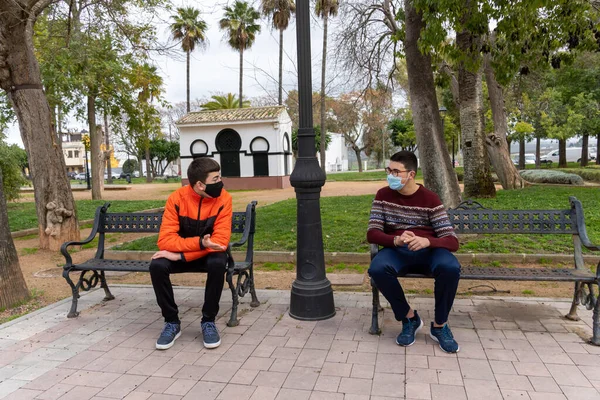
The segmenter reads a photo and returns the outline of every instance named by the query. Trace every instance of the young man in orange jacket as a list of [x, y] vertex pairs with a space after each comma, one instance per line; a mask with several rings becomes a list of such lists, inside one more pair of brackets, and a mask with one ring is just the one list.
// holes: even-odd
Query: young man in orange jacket
[[219, 165], [213, 158], [197, 158], [190, 165], [187, 172], [189, 184], [177, 190], [169, 196], [165, 208], [158, 240], [159, 251], [152, 256], [150, 271], [153, 287], [166, 324], [156, 343], [156, 348], [162, 350], [170, 348], [181, 334], [181, 325], [169, 274], [191, 272], [208, 272], [201, 324], [204, 346], [208, 348], [217, 348], [221, 343], [215, 320], [219, 310], [219, 303], [223, 287], [228, 257], [226, 251], [230, 240], [232, 219], [232, 199], [229, 193], [223, 189]]

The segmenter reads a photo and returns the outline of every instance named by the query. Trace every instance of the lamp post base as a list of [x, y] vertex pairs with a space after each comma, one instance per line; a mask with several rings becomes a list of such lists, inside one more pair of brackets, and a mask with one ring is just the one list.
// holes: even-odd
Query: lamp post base
[[329, 280], [327, 278], [316, 282], [306, 282], [295, 280], [292, 285], [290, 303], [290, 309], [289, 314], [292, 318], [300, 320], [307, 320], [311, 321], [328, 319], [334, 316], [336, 313], [333, 296], [333, 291]]

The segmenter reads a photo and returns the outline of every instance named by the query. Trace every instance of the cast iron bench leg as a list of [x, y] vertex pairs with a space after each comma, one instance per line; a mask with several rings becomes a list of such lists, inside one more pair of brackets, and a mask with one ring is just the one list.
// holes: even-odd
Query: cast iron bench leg
[[105, 296], [103, 300], [108, 301], [115, 299], [114, 295], [111, 293], [107, 284], [104, 271], [101, 271], [100, 277], [101, 281], [101, 286], [104, 290], [105, 292]]
[[251, 267], [250, 270], [250, 291], [252, 299], [250, 305], [252, 307], [257, 307], [261, 304], [257, 297], [255, 288], [253, 271], [253, 267]]
[[237, 292], [237, 288], [233, 285], [233, 271], [228, 271], [226, 275], [226, 280], [228, 284], [232, 294], [232, 307], [230, 319], [227, 323], [227, 326], [234, 327], [239, 325], [239, 321], [237, 318], [237, 311], [239, 300]]
[[378, 324], [378, 313], [381, 308], [379, 298], [379, 291], [371, 278], [372, 296], [372, 302], [373, 306], [372, 311], [372, 323], [370, 328], [369, 333], [373, 335], [377, 335], [382, 334]]
[[[597, 298], [594, 305], [593, 314], [593, 335], [591, 339], [591, 343], [597, 346], [600, 346], [600, 298]], [[600, 282], [597, 283], [600, 290]]]
[[580, 290], [582, 289], [582, 283], [578, 282], [575, 282], [574, 287], [574, 293], [571, 308], [569, 312], [565, 317], [566, 318], [570, 320], [576, 321], [580, 320], [580, 319], [577, 313], [577, 309], [579, 304], [580, 304], [579, 297]]
[[75, 318], [80, 314], [77, 311], [78, 300], [79, 296], [79, 285], [75, 285], [71, 279], [69, 275], [69, 271], [65, 269], [63, 271], [63, 276], [66, 280], [72, 290], [72, 302], [70, 310], [66, 318]]

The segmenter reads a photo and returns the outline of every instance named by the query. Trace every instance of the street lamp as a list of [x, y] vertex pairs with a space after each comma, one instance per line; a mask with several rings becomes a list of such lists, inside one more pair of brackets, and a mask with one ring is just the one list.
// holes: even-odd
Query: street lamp
[[298, 156], [294, 169], [290, 177], [290, 183], [295, 189], [297, 201], [297, 255], [296, 278], [292, 284], [289, 315], [293, 318], [303, 320], [321, 320], [333, 317], [335, 313], [333, 294], [330, 281], [326, 277], [324, 257], [320, 208], [320, 192], [326, 178], [325, 174], [319, 166], [316, 156], [312, 109], [312, 88], [311, 65], [310, 30], [309, 0], [298, 0], [296, 12], [299, 107]]
[[[445, 135], [444, 126], [445, 119], [445, 115], [447, 111], [446, 107], [442, 105], [439, 109], [440, 115], [441, 115], [442, 129], [442, 134]], [[455, 168], [455, 142], [454, 133], [452, 136], [452, 167]]]

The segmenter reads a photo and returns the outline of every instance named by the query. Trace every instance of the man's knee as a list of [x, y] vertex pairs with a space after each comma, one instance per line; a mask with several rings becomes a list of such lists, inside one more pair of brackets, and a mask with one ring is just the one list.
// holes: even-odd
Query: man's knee
[[445, 257], [437, 262], [433, 269], [435, 276], [442, 276], [446, 279], [459, 279], [460, 275], [461, 268], [460, 264], [456, 258], [451, 253], [449, 257]]
[[382, 277], [388, 275], [392, 272], [388, 256], [383, 253], [387, 250], [383, 249], [377, 254], [371, 262], [368, 272], [371, 277], [377, 279], [378, 277]]
[[150, 263], [149, 270], [150, 274], [153, 275], [162, 275], [169, 274], [169, 272], [171, 261], [165, 258], [159, 258], [157, 259], [152, 259]]
[[227, 254], [222, 252], [212, 253], [206, 256], [206, 268], [208, 273], [215, 272], [220, 273], [224, 273], [226, 269], [228, 258]]

